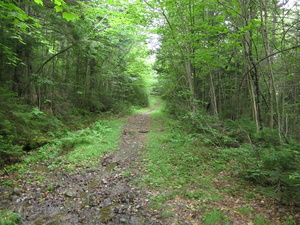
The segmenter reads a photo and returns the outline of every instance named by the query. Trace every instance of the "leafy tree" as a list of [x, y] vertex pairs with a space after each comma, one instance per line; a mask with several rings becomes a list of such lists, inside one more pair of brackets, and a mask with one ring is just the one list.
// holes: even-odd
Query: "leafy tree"
[[[151, 69], [145, 58], [149, 56], [146, 46], [146, 35], [143, 26], [145, 22], [143, 18], [143, 4], [138, 1], [134, 3], [130, 1], [71, 1], [55, 0], [51, 1], [33, 0], [25, 0], [23, 1], [0, 1], [1, 11], [1, 20], [0, 24], [1, 34], [0, 47], [1, 51], [0, 60], [0, 88], [16, 93], [16, 100], [20, 98], [32, 107], [32, 112], [41, 112], [67, 121], [75, 115], [84, 115], [108, 111], [119, 113], [129, 110], [131, 106], [144, 106], [148, 104], [148, 96], [146, 80]], [[15, 133], [10, 132], [3, 134], [3, 146], [9, 143], [21, 145], [26, 137], [19, 132]], [[9, 109], [13, 111], [21, 111], [17, 106], [22, 103], [18, 102]], [[4, 111], [0, 118], [6, 118], [10, 111]], [[8, 123], [0, 129], [7, 130], [10, 125]], [[12, 139], [8, 138], [12, 134]]]
[[[299, 21], [298, 8], [286, 9], [278, 1], [260, 0], [248, 1], [244, 0], [232, 1], [221, 1], [217, 0], [203, 1], [188, 0], [176, 2], [166, 0], [162, 1], [146, 1], [148, 6], [157, 14], [153, 22], [157, 24], [157, 29], [161, 37], [161, 47], [158, 53], [155, 67], [159, 75], [160, 93], [167, 99], [169, 111], [177, 115], [179, 119], [186, 121], [198, 132], [209, 132], [220, 139], [217, 143], [221, 143], [224, 138], [211, 128], [220, 126], [219, 124], [211, 125], [208, 119], [201, 115], [206, 113], [224, 120], [235, 120], [239, 123], [237, 130], [242, 131], [235, 138], [244, 137], [241, 142], [251, 144], [246, 149], [250, 152], [252, 165], [260, 170], [249, 169], [250, 175], [265, 178], [264, 182], [273, 185], [283, 185], [282, 189], [294, 189], [298, 184], [297, 177], [290, 175], [300, 170], [298, 166], [285, 170], [282, 165], [291, 160], [292, 165], [299, 165], [298, 151], [292, 151], [294, 145], [288, 136], [297, 136], [298, 126], [298, 101], [295, 97], [298, 92], [298, 65], [295, 61], [299, 50], [298, 32], [296, 28]], [[238, 122], [244, 120], [249, 121], [249, 117], [254, 123], [254, 133], [245, 131], [247, 126], [253, 126], [252, 122], [248, 124]], [[268, 153], [278, 160], [282, 160], [282, 164], [276, 164]], [[274, 150], [274, 145], [278, 145], [281, 149]], [[260, 145], [258, 155], [255, 145]], [[210, 128], [204, 128], [204, 123]], [[274, 172], [280, 170], [281, 174]], [[265, 166], [262, 170], [261, 164]]]

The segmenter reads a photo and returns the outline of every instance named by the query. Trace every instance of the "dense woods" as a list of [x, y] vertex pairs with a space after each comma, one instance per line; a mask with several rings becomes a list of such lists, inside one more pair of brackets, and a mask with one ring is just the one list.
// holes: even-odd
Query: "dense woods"
[[132, 106], [148, 106], [148, 89], [147, 85], [151, 76], [150, 64], [146, 60], [149, 54], [146, 45], [146, 32], [142, 25], [145, 21], [140, 11], [141, 7], [139, 3], [122, 3], [115, 1], [29, 1], [0, 1], [1, 11], [1, 38], [0, 45], [1, 53], [0, 67], [1, 117], [0, 126], [1, 154], [16, 152], [20, 147], [36, 141], [37, 137], [53, 128], [57, 129], [62, 123], [82, 120], [82, 116], [93, 113], [106, 112], [121, 113], [127, 111]]
[[166, 1], [153, 1], [149, 7], [154, 7], [161, 12], [158, 31], [161, 35], [162, 46], [159, 50], [157, 68], [162, 74], [159, 85], [164, 85], [169, 88], [163, 93], [174, 103], [174, 107], [185, 109], [194, 113], [198, 110], [203, 110], [212, 115], [234, 120], [246, 117], [252, 118], [255, 123], [257, 132], [265, 127], [278, 130], [278, 135], [281, 140], [289, 134], [297, 134], [299, 128], [297, 124], [298, 118], [297, 92], [295, 92], [299, 71], [297, 60], [299, 55], [299, 8], [287, 9], [284, 4], [277, 1], [213, 1], [205, 2], [188, 0], [174, 3]]
[[[299, 201], [300, 169], [299, 160], [300, 104], [299, 100], [300, 86], [300, 9], [295, 2], [293, 6], [284, 1], [274, 0], [183, 0], [179, 1], [167, 0], [122, 1], [116, 0], [85, 0], [81, 1], [67, 0], [1, 0], [0, 5], [0, 146], [0, 164], [12, 161], [21, 154], [46, 143], [67, 125], [71, 127], [97, 114], [120, 114], [129, 112], [130, 108], [147, 106], [150, 92], [162, 96], [166, 103], [166, 111], [185, 124], [185, 128], [195, 139], [230, 152], [239, 162], [238, 168], [233, 168], [243, 177], [265, 186], [273, 187], [286, 200]], [[149, 49], [150, 33], [155, 34], [151, 43], [157, 47]], [[157, 56], [153, 68], [149, 59], [151, 54]]]
[[[299, 145], [294, 142], [299, 140], [299, 65], [298, 61], [300, 52], [299, 31], [299, 6], [295, 5], [289, 8], [287, 3], [280, 1], [258, 0], [250, 1], [246, 0], [226, 1], [213, 0], [205, 1], [183, 0], [185, 1], [147, 1], [148, 6], [156, 16], [157, 31], [160, 36], [161, 46], [158, 50], [157, 59], [155, 68], [160, 74], [157, 86], [161, 94], [167, 101], [169, 111], [189, 124], [195, 132], [206, 132], [217, 138], [214, 143], [218, 145], [240, 147], [243, 164], [241, 169], [246, 177], [253, 179], [264, 185], [274, 185], [284, 189], [292, 189], [296, 191], [299, 187]], [[217, 118], [226, 122], [221, 125], [214, 122], [212, 118]], [[208, 114], [214, 117], [204, 117]], [[209, 126], [209, 120], [214, 124]], [[245, 158], [250, 160], [245, 162]]]

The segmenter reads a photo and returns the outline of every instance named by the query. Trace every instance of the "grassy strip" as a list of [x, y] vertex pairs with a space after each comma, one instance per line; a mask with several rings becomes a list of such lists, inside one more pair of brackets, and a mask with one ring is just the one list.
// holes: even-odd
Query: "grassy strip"
[[36, 165], [40, 163], [46, 164], [48, 168], [52, 170], [57, 169], [61, 166], [67, 167], [71, 169], [75, 166], [83, 165], [94, 166], [97, 164], [101, 155], [117, 148], [120, 142], [119, 135], [120, 137], [121, 128], [126, 121], [123, 119], [111, 119], [109, 120], [103, 120], [95, 122], [93, 125], [87, 128], [73, 132], [69, 132], [61, 138], [55, 139], [49, 144], [42, 147], [37, 151], [32, 151], [23, 158], [21, 163], [18, 163], [7, 167], [7, 171], [14, 170], [26, 173], [27, 171], [32, 169]]
[[[175, 120], [169, 119], [163, 109], [165, 105], [161, 104], [151, 114], [151, 127], [146, 145], [148, 152], [144, 159], [146, 166], [143, 177], [140, 181], [141, 185], [146, 186], [152, 190], [153, 195], [151, 203], [154, 210], [158, 209], [162, 211], [162, 217], [168, 217], [176, 223], [180, 224], [190, 220], [191, 224], [200, 222], [189, 217], [183, 218], [180, 212], [184, 211], [188, 211], [199, 219], [199, 215], [202, 224], [230, 224], [231, 219], [236, 217], [243, 218], [250, 223], [257, 224], [272, 224], [264, 216], [263, 212], [256, 211], [250, 206], [250, 202], [255, 201], [256, 192], [252, 187], [245, 185], [244, 181], [232, 176], [230, 170], [233, 166], [236, 150], [226, 149], [214, 146], [207, 145], [200, 135], [193, 134], [186, 131], [186, 126]], [[287, 224], [294, 224], [293, 220], [286, 220]], [[245, 205], [233, 203], [243, 201]], [[231, 211], [231, 206], [235, 209]]]
[[134, 114], [145, 113], [149, 112], [151, 109], [155, 107], [155, 105], [159, 103], [160, 101], [161, 103], [161, 99], [159, 97], [155, 96], [150, 96], [149, 99], [149, 107], [145, 108], [134, 109], [132, 110]]
[[[209, 174], [210, 170], [207, 170], [208, 162], [212, 153], [211, 150], [198, 144], [197, 139], [184, 132], [183, 129], [179, 123], [168, 118], [166, 116], [163, 111], [158, 108], [151, 115], [152, 124], [151, 131], [148, 136], [149, 140], [147, 144], [148, 153], [147, 156], [148, 163], [147, 170], [147, 175], [142, 181], [153, 187], [171, 187], [179, 193], [188, 197], [203, 198], [206, 196], [206, 198], [217, 199], [220, 197], [216, 191], [211, 189], [213, 185], [211, 183], [213, 179], [211, 177], [214, 173]], [[193, 186], [196, 190], [188, 190], [185, 188]], [[202, 189], [201, 195], [197, 193], [196, 189], [200, 189]], [[203, 195], [204, 188], [206, 192], [210, 192], [208, 195]], [[213, 196], [210, 195], [214, 192]]]
[[71, 163], [76, 163], [91, 164], [93, 165], [98, 162], [100, 156], [109, 151], [114, 150], [119, 146], [121, 129], [120, 128], [124, 125], [125, 120], [120, 120], [106, 121], [100, 121], [96, 122], [92, 128], [84, 130], [81, 134], [79, 131], [79, 137], [81, 137], [83, 143], [78, 145], [73, 151], [66, 155], [66, 159]]
[[[204, 207], [202, 210], [206, 210], [206, 202], [211, 201], [218, 202], [222, 197], [222, 193], [216, 189], [213, 183], [216, 175], [220, 170], [215, 168], [215, 163], [213, 158], [214, 150], [201, 145], [199, 141], [191, 135], [186, 133], [180, 123], [168, 118], [161, 108], [165, 107], [161, 103], [160, 107], [151, 113], [151, 130], [148, 136], [148, 141], [146, 144], [148, 153], [144, 159], [147, 163], [145, 174], [141, 180], [141, 184], [152, 188], [155, 194], [152, 199], [152, 205], [153, 209], [162, 209], [162, 217], [173, 217], [176, 206], [172, 208], [172, 204], [180, 199], [185, 199], [188, 201], [196, 201], [199, 208]], [[212, 207], [207, 209], [207, 215], [202, 216], [204, 224], [212, 224], [229, 220], [219, 210]]]

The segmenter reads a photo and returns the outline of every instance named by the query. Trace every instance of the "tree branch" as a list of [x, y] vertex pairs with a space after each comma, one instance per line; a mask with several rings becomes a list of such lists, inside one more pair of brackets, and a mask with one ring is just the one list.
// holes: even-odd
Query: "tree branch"
[[36, 74], [39, 74], [45, 65], [49, 62], [54, 58], [59, 55], [67, 51], [72, 48], [75, 44], [73, 42], [73, 44], [64, 49], [57, 53], [53, 55], [44, 62], [43, 62], [36, 72]]
[[247, 74], [252, 70], [259, 64], [264, 61], [264, 60], [269, 58], [280, 53], [295, 49], [300, 47], [300, 45], [296, 45], [298, 46], [293, 46], [293, 47], [281, 50], [266, 56], [266, 57], [263, 58], [258, 61], [252, 65], [252, 66], [244, 75], [241, 81], [240, 86], [241, 86]]

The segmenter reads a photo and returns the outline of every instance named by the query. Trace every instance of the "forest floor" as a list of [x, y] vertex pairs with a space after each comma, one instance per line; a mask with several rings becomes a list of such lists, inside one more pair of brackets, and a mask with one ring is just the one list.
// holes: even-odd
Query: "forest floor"
[[[96, 168], [88, 165], [79, 165], [71, 171], [63, 168], [50, 171], [47, 162], [38, 163], [26, 176], [19, 177], [17, 173], [4, 172], [0, 177], [2, 184], [11, 180], [14, 185], [0, 185], [0, 209], [8, 209], [19, 213], [22, 217], [21, 224], [52, 225], [69, 224], [130, 224], [134, 225], [149, 224], [280, 224], [296, 224], [295, 219], [300, 218], [299, 210], [293, 206], [285, 205], [276, 200], [261, 195], [252, 191], [251, 196], [245, 197], [245, 192], [241, 193], [241, 190], [251, 190], [255, 188], [249, 184], [245, 187], [234, 179], [235, 175], [225, 171], [218, 173], [212, 183], [217, 190], [232, 190], [222, 194], [222, 198], [217, 200], [212, 197], [199, 200], [194, 197], [185, 197], [181, 195], [176, 195], [163, 199], [161, 207], [156, 207], [159, 197], [173, 188], [146, 186], [138, 185], [138, 180], [144, 176], [147, 171], [147, 160], [145, 160], [147, 135], [150, 131], [150, 112], [137, 114], [129, 117], [126, 123], [122, 128], [121, 141], [118, 149], [104, 155], [99, 159]], [[233, 179], [224, 179], [229, 176]], [[36, 178], [38, 174], [41, 179]]]

